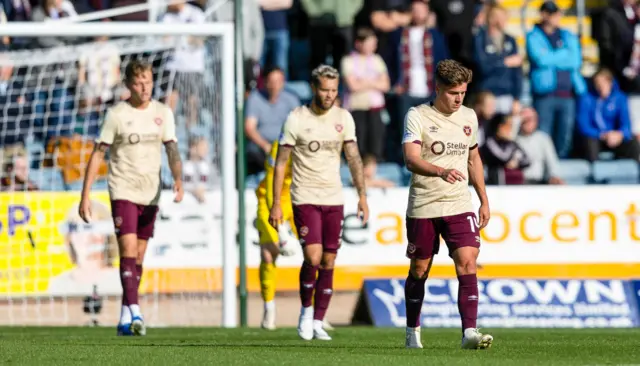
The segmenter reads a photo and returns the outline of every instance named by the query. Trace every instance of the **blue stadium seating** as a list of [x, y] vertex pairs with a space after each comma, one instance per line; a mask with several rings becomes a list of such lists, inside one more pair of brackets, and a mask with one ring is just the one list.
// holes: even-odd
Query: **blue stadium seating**
[[393, 182], [398, 186], [404, 185], [403, 172], [399, 165], [392, 163], [379, 163], [377, 167], [377, 175], [376, 173], [377, 178], [385, 179], [389, 180]]
[[624, 159], [626, 160], [597, 161], [593, 163], [593, 174], [594, 182], [598, 184], [635, 184], [639, 183], [640, 177], [640, 168], [637, 161]]
[[259, 185], [263, 178], [264, 178], [265, 174], [266, 173], [262, 172], [257, 174], [247, 176], [246, 181], [246, 188], [249, 189], [256, 189]]
[[402, 174], [402, 181], [404, 186], [408, 186], [410, 182], [412, 174], [407, 168], [406, 166], [402, 166], [401, 170]]
[[64, 182], [62, 178], [62, 175], [60, 170], [56, 168], [43, 168], [36, 170], [31, 170], [30, 175], [32, 179], [36, 184], [40, 185], [40, 190], [45, 191], [64, 191]]
[[352, 184], [352, 183], [350, 171], [348, 165], [343, 164], [340, 168], [340, 173], [341, 179], [343, 186], [348, 187], [354, 186]]
[[570, 159], [568, 160], [561, 160], [559, 163], [559, 178], [563, 179], [568, 185], [581, 185], [588, 184], [590, 179], [592, 175], [591, 170], [591, 165], [588, 161], [584, 160], [576, 159]]

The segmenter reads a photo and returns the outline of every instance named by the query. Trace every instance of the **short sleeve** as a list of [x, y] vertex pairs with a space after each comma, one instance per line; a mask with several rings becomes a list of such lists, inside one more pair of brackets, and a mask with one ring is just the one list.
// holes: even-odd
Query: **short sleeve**
[[478, 147], [478, 135], [479, 125], [476, 113], [473, 111], [471, 111], [472, 120], [472, 124], [471, 129], [472, 129], [470, 139], [471, 139], [469, 147], [470, 151]]
[[296, 121], [296, 117], [294, 116], [294, 112], [291, 112], [288, 117], [283, 126], [278, 142], [280, 146], [287, 146], [292, 147], [296, 145], [297, 134], [295, 128], [297, 124]]
[[343, 111], [344, 115], [344, 124], [345, 122], [344, 131], [344, 142], [353, 142], [357, 141], [355, 123], [351, 113], [346, 110]]
[[259, 102], [257, 91], [253, 91], [249, 96], [247, 99], [245, 106], [245, 118], [252, 118], [259, 119], [259, 108], [257, 103]]
[[105, 117], [104, 121], [100, 129], [100, 132], [96, 143], [106, 145], [111, 145], [114, 141], [117, 134], [117, 129], [118, 123], [117, 118], [112, 110], [108, 110]]
[[419, 144], [422, 143], [422, 126], [419, 113], [415, 108], [410, 108], [408, 112], [405, 117], [404, 126], [404, 131], [403, 136], [402, 143], [415, 143]]
[[341, 74], [345, 77], [347, 77], [351, 75], [353, 67], [353, 57], [351, 56], [347, 56], [342, 59], [341, 64]]
[[163, 124], [163, 132], [162, 139], [163, 143], [173, 142], [177, 142], [175, 120], [173, 112], [167, 106], [165, 116], [165, 121]]

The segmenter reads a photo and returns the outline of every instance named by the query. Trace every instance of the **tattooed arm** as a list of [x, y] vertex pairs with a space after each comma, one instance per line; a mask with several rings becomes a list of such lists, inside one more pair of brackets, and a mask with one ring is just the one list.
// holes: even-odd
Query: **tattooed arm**
[[284, 182], [285, 173], [293, 148], [290, 146], [279, 145], [276, 157], [273, 180], [272, 196], [273, 198], [273, 206], [280, 205], [281, 199], [281, 195], [282, 189]]
[[369, 211], [366, 196], [366, 191], [363, 167], [362, 159], [361, 159], [358, 147], [356, 142], [353, 141], [344, 143], [344, 152], [350, 171], [354, 185], [359, 195], [359, 199], [357, 213], [361, 219], [364, 227], [368, 221]]
[[366, 191], [363, 167], [363, 163], [358, 148], [357, 143], [353, 142], [346, 142], [344, 145], [344, 151], [345, 155], [350, 171], [355, 188], [356, 187], [359, 197], [363, 197], [366, 196]]
[[165, 148], [168, 160], [168, 163], [173, 177], [174, 183], [173, 190], [175, 194], [174, 202], [181, 202], [183, 197], [184, 193], [182, 185], [182, 163], [178, 146], [176, 141], [172, 140], [165, 143]]
[[170, 141], [165, 144], [165, 148], [168, 160], [169, 165], [173, 178], [174, 182], [182, 182], [182, 163], [180, 155], [178, 148], [177, 142], [173, 141]]

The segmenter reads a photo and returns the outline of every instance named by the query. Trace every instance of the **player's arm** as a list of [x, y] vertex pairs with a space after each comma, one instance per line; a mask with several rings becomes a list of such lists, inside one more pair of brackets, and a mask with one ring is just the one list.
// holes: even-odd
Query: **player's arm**
[[183, 167], [179, 150], [178, 148], [174, 116], [172, 111], [167, 107], [165, 117], [166, 115], [166, 120], [163, 126], [162, 140], [164, 144], [169, 167], [174, 181], [174, 192], [176, 193], [175, 202], [181, 202], [184, 193], [182, 185]]
[[345, 157], [347, 161], [352, 178], [353, 183], [358, 193], [359, 197], [363, 197], [366, 196], [366, 190], [363, 167], [363, 163], [361, 158], [357, 144], [355, 141], [349, 141], [344, 143], [344, 151]]
[[82, 190], [82, 199], [88, 200], [90, 191], [93, 184], [98, 174], [99, 169], [101, 165], [104, 161], [106, 153], [109, 148], [109, 144], [98, 142], [95, 146], [92, 152], [88, 163], [86, 167]]
[[447, 169], [430, 163], [422, 158], [422, 126], [419, 113], [415, 109], [411, 108], [408, 112], [405, 118], [405, 129], [403, 137], [403, 152], [405, 164], [408, 170], [414, 174], [430, 177], [439, 177], [450, 183], [464, 180], [464, 176], [455, 169]]
[[287, 166], [289, 162], [293, 148], [292, 146], [284, 145], [279, 145], [276, 157], [275, 165], [274, 170], [272, 190], [273, 206], [280, 206], [282, 196], [282, 192]]

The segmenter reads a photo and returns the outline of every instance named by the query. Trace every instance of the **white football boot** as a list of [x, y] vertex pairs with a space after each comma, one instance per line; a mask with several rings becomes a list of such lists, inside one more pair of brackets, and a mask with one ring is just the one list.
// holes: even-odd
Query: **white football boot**
[[480, 333], [478, 329], [474, 328], [469, 328], [464, 330], [464, 334], [462, 339], [461, 346], [462, 349], [486, 349], [491, 347], [493, 341], [493, 337], [488, 334], [484, 334]]
[[299, 318], [298, 329], [297, 327], [298, 335], [304, 340], [312, 340], [314, 335], [313, 320], [313, 307], [311, 306], [307, 308], [302, 308], [301, 313]]
[[329, 341], [333, 339], [331, 338], [323, 327], [323, 321], [319, 320], [314, 320], [313, 325], [313, 335], [314, 339], [322, 340], [325, 341]]
[[422, 349], [423, 347], [421, 340], [421, 327], [406, 327], [406, 333], [405, 348], [412, 349]]

